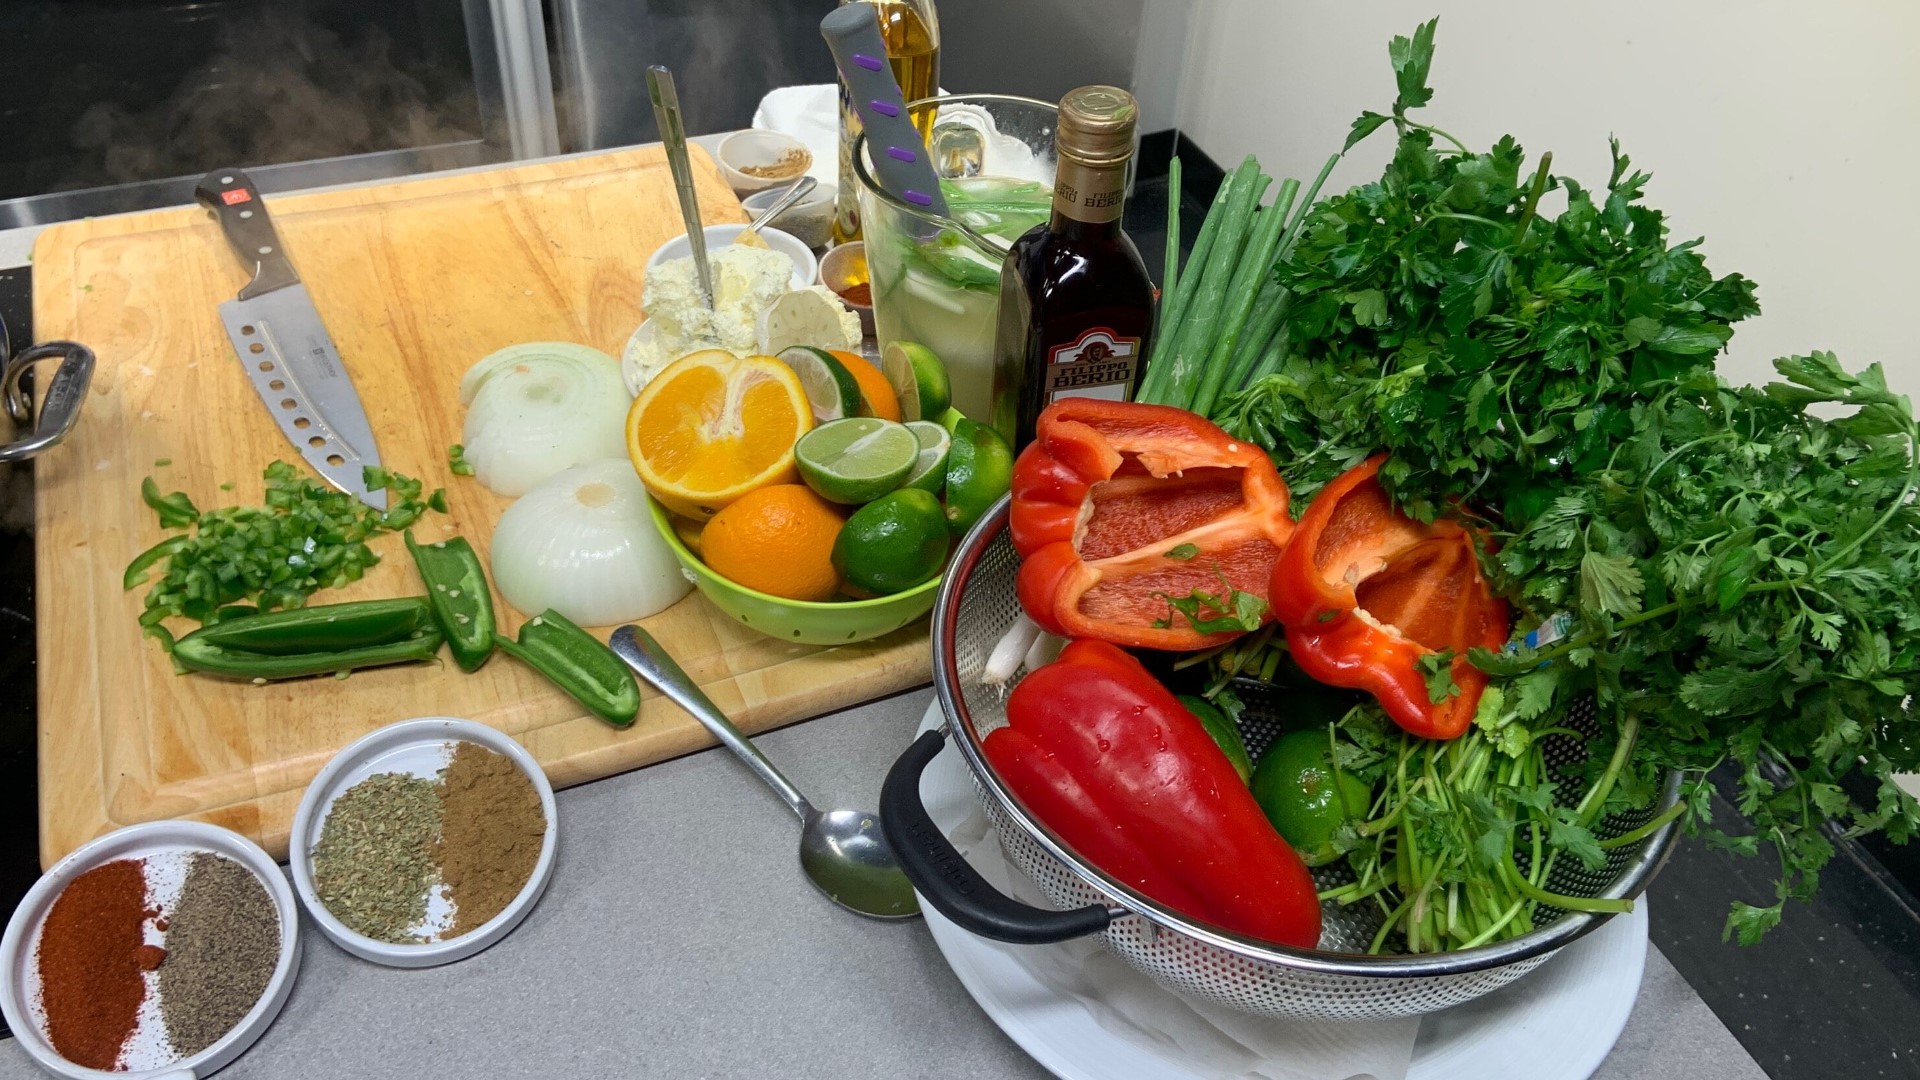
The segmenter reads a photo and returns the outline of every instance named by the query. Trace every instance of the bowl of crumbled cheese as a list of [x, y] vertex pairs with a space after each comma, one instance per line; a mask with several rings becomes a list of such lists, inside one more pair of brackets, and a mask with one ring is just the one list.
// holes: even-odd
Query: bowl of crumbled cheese
[[792, 345], [858, 350], [864, 337], [859, 317], [831, 291], [817, 284], [817, 264], [810, 250], [787, 234], [767, 228], [758, 233], [767, 246], [734, 242], [745, 226], [724, 225], [704, 229], [714, 298], [710, 308], [704, 300], [685, 236], [668, 242], [648, 260], [642, 294], [646, 317], [629, 340], [622, 357], [623, 375], [635, 394], [655, 374], [677, 358], [702, 349], [723, 349], [738, 355], [775, 355]]

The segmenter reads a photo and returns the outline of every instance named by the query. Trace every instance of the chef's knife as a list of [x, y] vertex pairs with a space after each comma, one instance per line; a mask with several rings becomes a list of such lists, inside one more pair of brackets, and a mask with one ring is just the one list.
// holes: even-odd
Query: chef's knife
[[278, 427], [312, 467], [331, 484], [379, 510], [387, 509], [386, 490], [367, 490], [362, 469], [381, 464], [369, 421], [349, 374], [310, 297], [284, 251], [257, 188], [241, 169], [222, 169], [209, 173], [194, 190], [197, 200], [211, 209], [241, 264], [253, 271], [253, 278], [233, 300], [219, 304], [219, 315], [246, 375]]

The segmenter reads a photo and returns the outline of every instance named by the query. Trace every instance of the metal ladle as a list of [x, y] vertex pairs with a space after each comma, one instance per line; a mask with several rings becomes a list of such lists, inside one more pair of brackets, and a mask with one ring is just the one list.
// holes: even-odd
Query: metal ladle
[[901, 919], [920, 914], [917, 899], [881, 831], [878, 813], [861, 810], [817, 810], [730, 721], [647, 631], [629, 624], [614, 631], [610, 648], [646, 682], [684, 708], [785, 800], [803, 822], [799, 856], [804, 874], [831, 900], [856, 913], [880, 919]]

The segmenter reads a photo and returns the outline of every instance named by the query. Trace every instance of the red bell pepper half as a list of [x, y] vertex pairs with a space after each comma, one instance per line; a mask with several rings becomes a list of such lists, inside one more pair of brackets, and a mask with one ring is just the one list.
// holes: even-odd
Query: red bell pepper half
[[1314, 880], [1299, 857], [1271, 825], [1229, 760], [1199, 722], [1137, 659], [1105, 641], [1077, 640], [1065, 647], [1057, 661], [1032, 672], [1016, 686], [1008, 702], [1009, 723], [984, 739], [985, 756], [1021, 803], [1077, 853], [1121, 882], [1189, 917], [1260, 940], [1305, 948], [1317, 946], [1322, 924]]
[[[1038, 418], [1036, 440], [1021, 453], [1013, 472], [1010, 526], [1014, 546], [1024, 559], [1016, 585], [1022, 605], [1036, 624], [1063, 636], [1096, 638], [1134, 647], [1183, 652], [1223, 642], [1263, 621], [1270, 572], [1293, 529], [1285, 484], [1261, 448], [1234, 439], [1201, 416], [1174, 407], [1069, 398], [1046, 408]], [[1170, 597], [1192, 604], [1197, 592], [1220, 603], [1199, 606], [1198, 621], [1174, 609]], [[1236, 593], [1258, 599], [1234, 619]], [[1228, 621], [1228, 628], [1214, 629], [1209, 621]]]
[[[1403, 729], [1422, 738], [1449, 739], [1462, 735], [1470, 724], [1488, 677], [1466, 659], [1469, 648], [1501, 649], [1509, 637], [1509, 610], [1483, 578], [1475, 552], [1476, 536], [1457, 522], [1443, 520], [1425, 525], [1398, 510], [1377, 478], [1385, 456], [1377, 456], [1339, 476], [1315, 497], [1273, 571], [1269, 594], [1276, 615], [1285, 626], [1288, 648], [1303, 671], [1323, 683], [1368, 691]], [[1438, 676], [1443, 653], [1450, 653], [1451, 693]]]

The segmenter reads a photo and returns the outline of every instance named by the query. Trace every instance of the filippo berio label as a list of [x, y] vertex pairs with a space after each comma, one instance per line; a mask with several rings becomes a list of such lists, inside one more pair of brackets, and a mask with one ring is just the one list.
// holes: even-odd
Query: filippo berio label
[[1047, 402], [1076, 397], [1123, 401], [1127, 399], [1139, 362], [1140, 338], [1117, 335], [1106, 327], [1095, 327], [1084, 332], [1072, 341], [1050, 350], [1044, 377], [1043, 393]]
[[1054, 210], [1066, 216], [1084, 222], [1097, 223], [1117, 220], [1121, 217], [1125, 199], [1126, 175], [1124, 164], [1109, 168], [1090, 167], [1063, 158], [1058, 165], [1054, 193]]

